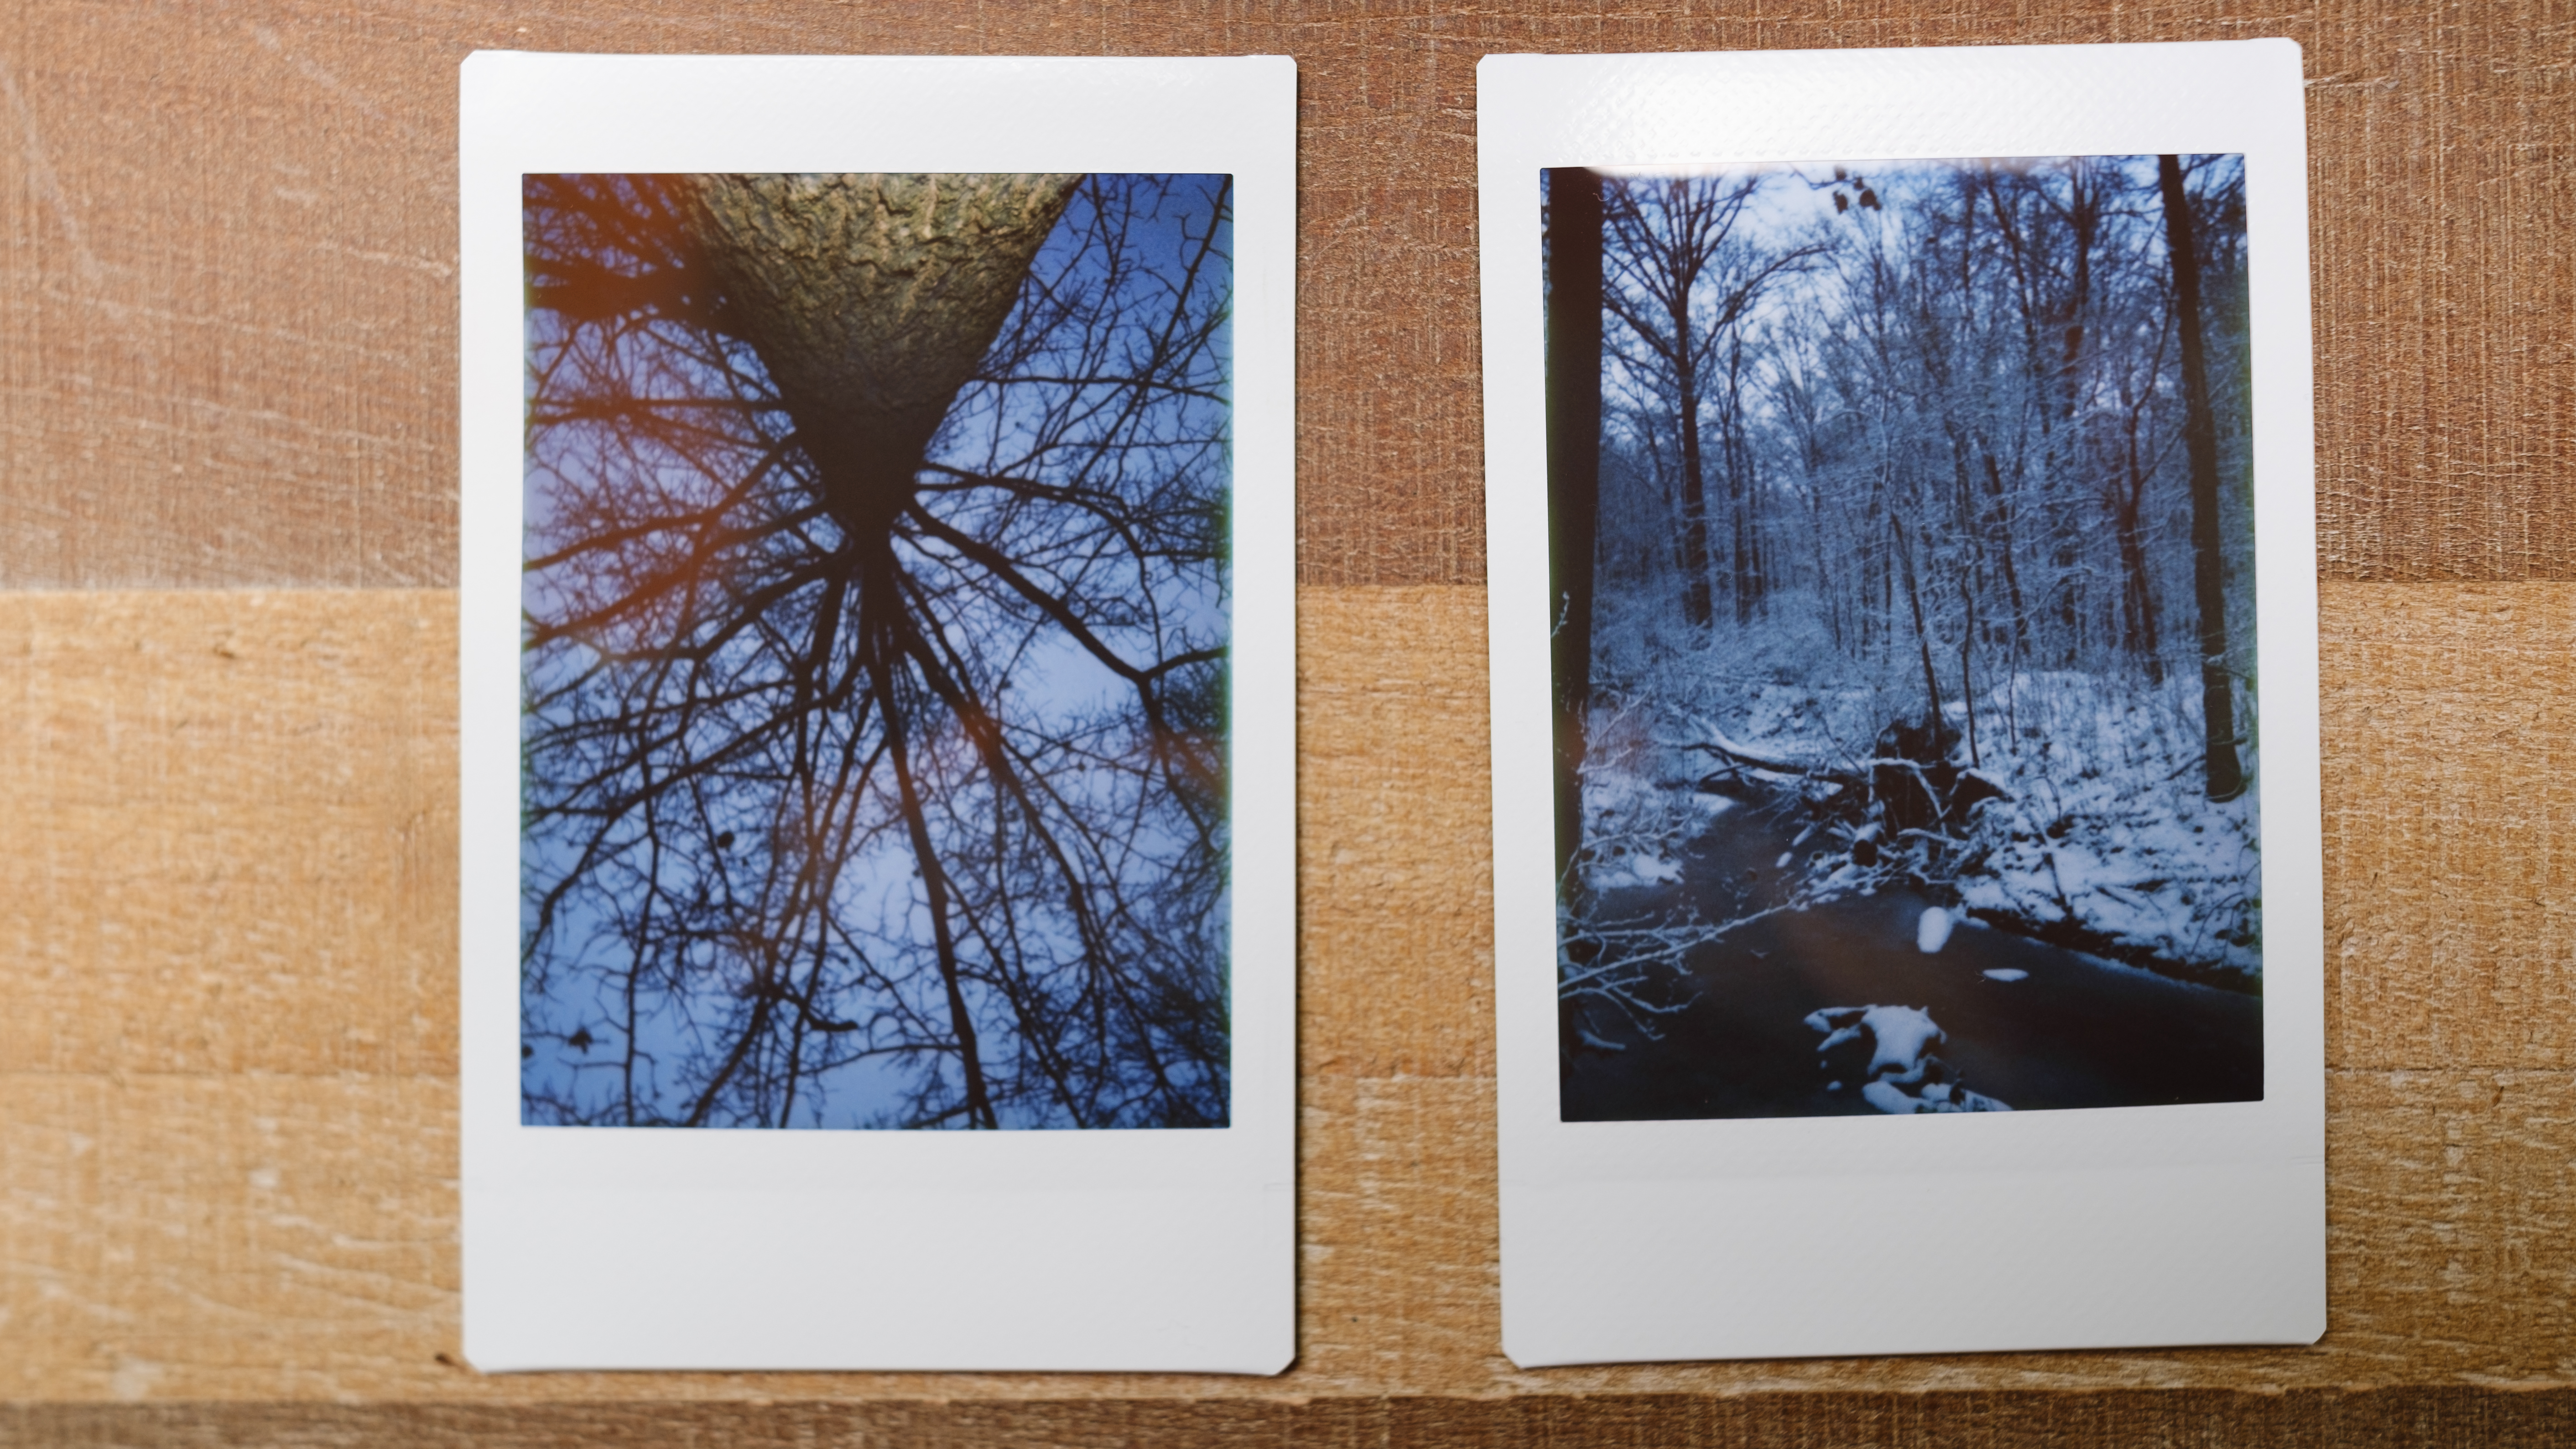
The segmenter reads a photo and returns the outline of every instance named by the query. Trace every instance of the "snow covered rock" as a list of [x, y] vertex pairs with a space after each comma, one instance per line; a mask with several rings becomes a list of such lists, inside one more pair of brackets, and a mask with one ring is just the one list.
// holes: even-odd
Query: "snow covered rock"
[[1953, 918], [1947, 910], [1939, 906], [1925, 908], [1919, 917], [1916, 935], [1917, 949], [1924, 954], [1937, 954], [1944, 948], [1953, 930]]
[[1848, 1042], [1861, 1041], [1874, 1049], [1864, 1074], [1873, 1077], [1885, 1072], [1919, 1072], [1919, 1064], [1929, 1046], [1947, 1037], [1924, 1009], [1906, 1006], [1876, 1005], [1864, 1007], [1827, 1008], [1810, 1014], [1803, 1019], [1810, 1028], [1827, 1034], [1817, 1049], [1823, 1055]]
[[2010, 1107], [1994, 1099], [1972, 1091], [1954, 1082], [1925, 1083], [1918, 1094], [1910, 1094], [1902, 1087], [1890, 1081], [1878, 1080], [1866, 1084], [1862, 1090], [1862, 1097], [1881, 1112], [1898, 1115], [1950, 1112], [2011, 1111]]
[[1922, 1007], [1877, 1004], [1867, 1006], [1827, 1008], [1808, 1014], [1804, 1024], [1825, 1035], [1818, 1047], [1821, 1068], [1833, 1069], [1837, 1050], [1847, 1048], [1846, 1057], [1868, 1052], [1860, 1093], [1876, 1110], [1897, 1115], [1969, 1111], [2010, 1111], [2008, 1104], [1965, 1088], [1959, 1072], [1928, 1049], [1947, 1035]]

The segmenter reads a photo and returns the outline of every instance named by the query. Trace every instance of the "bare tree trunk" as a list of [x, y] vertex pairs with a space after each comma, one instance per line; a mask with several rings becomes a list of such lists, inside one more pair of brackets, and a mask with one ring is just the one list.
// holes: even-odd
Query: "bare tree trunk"
[[1743, 433], [1742, 338], [1740, 330], [1731, 333], [1726, 376], [1726, 400], [1721, 422], [1722, 462], [1727, 474], [1729, 499], [1733, 525], [1732, 590], [1735, 621], [1741, 627], [1749, 624], [1768, 592], [1760, 533], [1759, 505], [1748, 444]]
[[1549, 174], [1548, 294], [1547, 301], [1548, 466], [1554, 702], [1556, 867], [1561, 890], [1573, 891], [1583, 830], [1580, 772], [1585, 756], [1597, 535], [1601, 420], [1603, 228], [1601, 177], [1586, 169], [1556, 169]]
[[2090, 297], [2093, 252], [2101, 221], [2101, 197], [2088, 188], [2080, 170], [2070, 180], [2066, 218], [2073, 235], [2074, 258], [2068, 296], [2064, 304], [2063, 350], [2057, 400], [2060, 418], [2071, 429], [2080, 404], [2084, 321]]
[[1944, 711], [1928, 641], [1928, 631], [1921, 604], [1919, 587], [1910, 548], [1901, 519], [1891, 518], [1898, 555], [1902, 568], [1920, 653], [1920, 661], [1927, 689], [1926, 736], [1937, 740], [1943, 725]]
[[[1692, 626], [1706, 630], [1713, 622], [1703, 454], [1699, 432], [1699, 410], [1694, 371], [1686, 358], [1677, 366], [1683, 455], [1683, 558], [1685, 573], [1685, 617]], [[1688, 317], [1685, 313], [1675, 317], [1676, 329], [1687, 337]]]
[[2154, 596], [2144, 551], [2141, 511], [2147, 477], [2139, 451], [2139, 415], [2134, 408], [2129, 418], [2126, 455], [2127, 485], [2115, 497], [2115, 521], [2126, 583], [2123, 594], [2128, 628], [2127, 643], [2132, 654], [2141, 660], [2150, 684], [2160, 686], [2165, 682]]
[[[1816, 251], [1804, 246], [1746, 269], [1725, 262], [1736, 223], [1762, 183], [1758, 176], [1719, 187], [1688, 178], [1659, 183], [1646, 203], [1627, 182], [1605, 196], [1607, 227], [1619, 235], [1614, 268], [1619, 284], [1605, 289], [1604, 304], [1670, 372], [1679, 424], [1682, 477], [1680, 547], [1685, 574], [1684, 616], [1692, 626], [1706, 631], [1713, 622], [1706, 470], [1700, 427], [1699, 381], [1719, 338], [1729, 336], [1766, 285]], [[1694, 296], [1714, 304], [1705, 339], [1693, 336]], [[1715, 267], [1722, 292], [1712, 300], [1698, 285]]]
[[2004, 482], [1992, 451], [1984, 449], [1983, 462], [1994, 504], [1994, 512], [1999, 534], [1998, 554], [2013, 616], [2013, 654], [2016, 673], [2025, 664], [2029, 649], [2027, 611], [2015, 563], [2014, 518]]
[[2227, 670], [2229, 639], [2225, 613], [2224, 563], [2221, 545], [2216, 431], [2209, 395], [2201, 317], [2201, 300], [2194, 230], [2178, 155], [2159, 156], [2159, 175], [2180, 327], [2186, 450], [2189, 461], [2196, 603], [2198, 607], [2205, 723], [2207, 796], [2213, 800], [2233, 800], [2246, 788], [2236, 749], [2231, 682]]
[[1000, 330], [1037, 251], [1070, 201], [1080, 175], [825, 175], [700, 175], [690, 187], [689, 225], [695, 242], [724, 295], [727, 327], [752, 342], [796, 426], [798, 442], [824, 476], [828, 504], [854, 534], [880, 531], [910, 494], [912, 475], [940, 422]]
[[885, 720], [903, 819], [924, 887], [926, 910], [933, 929], [936, 959], [961, 1066], [963, 1105], [970, 1126], [992, 1128], [999, 1125], [988, 1094], [972, 1014], [962, 990], [961, 967], [950, 918], [949, 885], [944, 867], [929, 836], [925, 813], [913, 772], [899, 704], [893, 696], [891, 672], [877, 670], [879, 707]]
[[1963, 602], [1965, 623], [1960, 644], [1961, 684], [1967, 736], [1973, 766], [1982, 768], [1982, 757], [1979, 743], [1972, 666], [1973, 645], [1977, 632], [1977, 619], [1974, 592], [1964, 571], [1960, 579], [1960, 590]]

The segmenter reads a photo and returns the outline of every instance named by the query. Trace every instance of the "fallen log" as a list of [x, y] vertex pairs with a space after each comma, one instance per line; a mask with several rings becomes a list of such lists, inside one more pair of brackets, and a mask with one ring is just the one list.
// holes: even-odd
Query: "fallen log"
[[1694, 741], [1681, 743], [1678, 748], [1704, 753], [1735, 764], [1771, 773], [1806, 778], [1828, 779], [1842, 784], [1860, 784], [1860, 777], [1835, 770], [1823, 763], [1798, 761], [1778, 756], [1769, 756], [1737, 744], [1711, 728], [1716, 743]]
[[[1740, 788], [1745, 770], [1836, 786], [1842, 800], [1877, 805], [1896, 829], [1950, 828], [1964, 823], [1976, 806], [1986, 800], [2015, 798], [2002, 782], [1978, 769], [1960, 767], [1941, 748], [1952, 740], [1904, 726], [1892, 726], [1878, 742], [1879, 750], [1873, 756], [1844, 767], [1746, 747], [1703, 722], [1700, 727], [1712, 738], [1679, 743], [1675, 748], [1707, 755], [1724, 764]], [[1702, 789], [1718, 790], [1722, 783], [1714, 773], [1699, 783]]]

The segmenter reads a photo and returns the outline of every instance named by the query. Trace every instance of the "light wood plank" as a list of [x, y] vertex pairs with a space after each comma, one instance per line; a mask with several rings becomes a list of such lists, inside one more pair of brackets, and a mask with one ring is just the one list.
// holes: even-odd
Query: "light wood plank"
[[1486, 662], [1482, 589], [1427, 586], [1393, 589], [1303, 589], [1299, 596], [1300, 1060], [1310, 1075], [1490, 1075], [1492, 1071], [1492, 905]]
[[2316, 1348], [1989, 1355], [1517, 1370], [1500, 1356], [1491, 1081], [1473, 1078], [1309, 1078], [1303, 1106], [1301, 1360], [1277, 1380], [1180, 1375], [475, 1375], [454, 1367], [456, 1288], [453, 1082], [430, 1078], [0, 1074], [0, 1401], [238, 1400], [569, 1402], [658, 1399], [1294, 1399], [1308, 1396], [2000, 1392], [2375, 1385], [2576, 1386], [2576, 1222], [2565, 1196], [2566, 1163], [2576, 1154], [2576, 1080], [2556, 1071], [2336, 1072], [2330, 1075], [2331, 1331]]
[[0, 1069], [77, 1072], [452, 1072], [455, 1058], [455, 607], [452, 593], [0, 594], [0, 903]]
[[2333, 584], [2322, 590], [2329, 1060], [2358, 1067], [2576, 1067], [2576, 678], [2576, 589], [2556, 585], [2430, 586], [2395, 589]]
[[438, 1359], [455, 1351], [453, 606], [442, 593], [0, 595], [0, 687], [9, 742], [0, 856], [11, 873], [0, 989], [0, 1353], [0, 1398], [38, 1400], [833, 1397], [980, 1399], [1917, 1391], [2391, 1383], [2575, 1384], [2576, 1235], [2562, 1200], [2576, 1132], [2561, 932], [2569, 892], [2557, 685], [2576, 585], [2343, 585], [2324, 590], [2334, 1075], [2330, 1133], [2333, 1331], [2321, 1348], [1615, 1368], [1520, 1374], [1499, 1357], [1493, 1172], [1490, 914], [1481, 591], [1452, 587], [1302, 592], [1303, 1358], [1283, 1380], [1010, 1376], [543, 1376], [485, 1381]]

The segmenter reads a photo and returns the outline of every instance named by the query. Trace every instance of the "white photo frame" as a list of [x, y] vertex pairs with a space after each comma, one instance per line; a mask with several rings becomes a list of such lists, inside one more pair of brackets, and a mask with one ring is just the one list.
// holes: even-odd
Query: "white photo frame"
[[[2321, 855], [2306, 174], [2300, 50], [2292, 41], [2193, 44], [1485, 58], [1478, 70], [1497, 954], [1498, 1083], [1504, 1350], [1521, 1367], [1594, 1362], [2312, 1341], [2325, 1330]], [[2087, 1110], [1669, 1120], [1562, 1121], [1551, 728], [1550, 575], [1541, 171], [1559, 166], [1661, 173], [1803, 163], [2148, 154], [2241, 154], [2245, 176], [2260, 687], [2261, 1098]]]
[[[461, 72], [461, 1098], [465, 1356], [479, 1369], [1282, 1371], [1294, 1357], [1294, 350], [1295, 66], [1287, 58], [1097, 59], [597, 56], [480, 52]], [[524, 431], [527, 379], [521, 179], [528, 174], [677, 173], [1060, 172], [1220, 175], [1232, 177], [1229, 874], [1231, 1067], [1224, 1127], [1165, 1130], [892, 1131], [527, 1126], [520, 1090], [520, 772]]]

